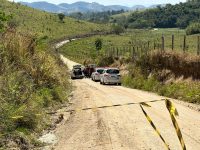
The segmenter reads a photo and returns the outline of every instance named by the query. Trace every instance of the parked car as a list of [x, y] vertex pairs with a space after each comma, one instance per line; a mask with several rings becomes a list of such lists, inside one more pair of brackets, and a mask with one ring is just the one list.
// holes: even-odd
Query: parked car
[[85, 76], [85, 77], [90, 78], [92, 74], [95, 70], [96, 66], [95, 64], [90, 64], [88, 65], [87, 65], [83, 71], [83, 72]]
[[92, 73], [91, 77], [93, 81], [100, 81], [100, 75], [103, 73], [104, 69], [105, 68], [95, 68], [94, 72]]
[[80, 65], [76, 65], [74, 66], [73, 67], [73, 68], [71, 72], [71, 79], [83, 79], [84, 77], [83, 71], [82, 70], [82, 66]]
[[106, 68], [100, 76], [100, 83], [104, 85], [105, 84], [114, 84], [121, 85], [121, 77], [120, 72], [118, 68]]

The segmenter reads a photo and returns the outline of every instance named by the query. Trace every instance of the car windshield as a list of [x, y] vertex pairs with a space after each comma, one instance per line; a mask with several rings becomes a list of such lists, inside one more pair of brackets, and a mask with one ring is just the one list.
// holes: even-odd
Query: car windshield
[[104, 70], [105, 69], [99, 69], [96, 71], [100, 74], [102, 74]]
[[81, 69], [74, 69], [74, 74], [77, 75], [82, 75], [82, 73]]
[[106, 72], [110, 74], [119, 74], [119, 70], [117, 69], [108, 69]]

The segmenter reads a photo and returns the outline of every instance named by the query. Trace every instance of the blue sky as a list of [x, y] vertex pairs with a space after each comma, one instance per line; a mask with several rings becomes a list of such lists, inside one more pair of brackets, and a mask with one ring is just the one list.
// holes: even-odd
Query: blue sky
[[101, 4], [107, 5], [111, 5], [116, 4], [128, 6], [139, 5], [145, 5], [160, 4], [164, 4], [169, 3], [173, 4], [181, 2], [185, 2], [187, 0], [13, 0], [17, 2], [19, 1], [30, 2], [43, 1], [47, 1], [47, 2], [56, 4], [63, 3], [71, 3], [79, 1], [93, 2], [97, 2]]

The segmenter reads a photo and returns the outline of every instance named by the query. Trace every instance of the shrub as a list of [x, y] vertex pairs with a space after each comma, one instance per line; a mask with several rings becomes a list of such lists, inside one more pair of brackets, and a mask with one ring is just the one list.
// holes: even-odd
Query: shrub
[[187, 35], [198, 34], [200, 33], [200, 23], [191, 23], [186, 29], [186, 33]]
[[113, 57], [109, 57], [108, 55], [108, 57], [104, 57], [100, 56], [97, 61], [97, 65], [100, 66], [108, 66], [114, 63], [114, 58]]
[[103, 45], [102, 39], [98, 38], [95, 40], [95, 46], [97, 51], [101, 50], [102, 49], [102, 45]]
[[59, 13], [58, 16], [60, 21], [63, 22], [65, 17], [66, 16], [62, 13]]
[[113, 32], [118, 35], [119, 35], [119, 34], [124, 32], [124, 28], [123, 27], [119, 25], [113, 24], [111, 29], [112, 31]]
[[[31, 134], [31, 132], [42, 131], [46, 126], [48, 122], [48, 117], [45, 112], [50, 109], [55, 109], [57, 105], [61, 104], [63, 102], [67, 101], [68, 94], [71, 85], [69, 84], [67, 72], [64, 71], [66, 68], [57, 55], [50, 51], [46, 51], [47, 46], [37, 46], [36, 39], [35, 37], [29, 34], [21, 33], [14, 29], [9, 30], [3, 34], [3, 37], [0, 41], [0, 105], [0, 118], [1, 122], [0, 127], [0, 147], [3, 145], [2, 142], [5, 144], [1, 139], [8, 139], [15, 141], [15, 136], [21, 138], [21, 136], [17, 136], [22, 132], [26, 132], [26, 134]], [[22, 138], [24, 140], [28, 135]], [[23, 130], [18, 130], [23, 128]]]

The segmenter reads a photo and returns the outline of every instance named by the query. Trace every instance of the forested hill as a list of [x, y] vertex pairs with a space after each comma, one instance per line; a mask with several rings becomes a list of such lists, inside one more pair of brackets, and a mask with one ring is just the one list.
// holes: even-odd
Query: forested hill
[[150, 27], [163, 28], [173, 28], [177, 27], [181, 28], [185, 28], [191, 23], [196, 22], [200, 22], [200, 0], [192, 0], [194, 1], [189, 1], [185, 3], [181, 3], [174, 5], [168, 4], [164, 7], [162, 7], [158, 6], [157, 8], [145, 10], [146, 11], [137, 11], [133, 13], [126, 18], [126, 21], [121, 21], [119, 16], [112, 21], [117, 22], [123, 24], [130, 28], [146, 28]]

